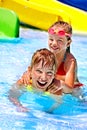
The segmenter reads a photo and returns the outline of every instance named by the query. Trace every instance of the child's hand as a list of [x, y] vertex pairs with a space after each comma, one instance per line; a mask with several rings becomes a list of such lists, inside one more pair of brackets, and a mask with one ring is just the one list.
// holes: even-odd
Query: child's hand
[[62, 95], [62, 88], [60, 82], [60, 81], [55, 79], [54, 82], [48, 89], [49, 92], [56, 95]]
[[20, 112], [29, 112], [29, 109], [21, 105], [22, 106], [17, 106], [17, 111]]
[[30, 75], [29, 71], [26, 71], [21, 78], [21, 80], [20, 78], [17, 82], [17, 84], [22, 85], [20, 84], [29, 85], [30, 83]]
[[23, 75], [22, 77], [23, 83], [23, 84], [28, 85], [30, 84], [30, 74], [27, 70]]
[[29, 112], [29, 109], [23, 106], [18, 100], [19, 99], [17, 99], [13, 97], [9, 97], [9, 99], [16, 107], [18, 112]]
[[51, 89], [50, 87], [48, 91], [53, 94], [60, 95], [62, 95], [62, 88], [57, 86], [51, 86]]

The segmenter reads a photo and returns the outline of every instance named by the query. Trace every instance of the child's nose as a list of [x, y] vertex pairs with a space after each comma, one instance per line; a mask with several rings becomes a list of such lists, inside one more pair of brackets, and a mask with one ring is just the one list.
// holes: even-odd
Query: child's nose
[[41, 76], [41, 78], [44, 82], [47, 78], [46, 73], [44, 71]]
[[57, 41], [55, 39], [53, 42], [53, 45], [57, 45]]

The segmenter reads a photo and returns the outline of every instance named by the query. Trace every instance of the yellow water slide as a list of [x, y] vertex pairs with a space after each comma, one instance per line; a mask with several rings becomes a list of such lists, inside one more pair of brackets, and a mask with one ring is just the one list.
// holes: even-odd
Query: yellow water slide
[[76, 33], [87, 34], [87, 12], [81, 10], [62, 3], [58, 1], [54, 0], [0, 0], [0, 6], [3, 7], [8, 8], [14, 10], [17, 14], [19, 18], [22, 22], [44, 30], [47, 30], [51, 24], [52, 24], [56, 21], [60, 20], [64, 20], [71, 23], [72, 27], [73, 27], [74, 33]]

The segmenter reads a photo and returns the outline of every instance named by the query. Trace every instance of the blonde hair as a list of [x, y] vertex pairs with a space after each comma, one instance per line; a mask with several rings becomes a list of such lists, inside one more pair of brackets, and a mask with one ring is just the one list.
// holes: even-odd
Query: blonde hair
[[72, 34], [72, 26], [68, 23], [64, 21], [59, 21], [55, 22], [53, 25], [52, 24], [50, 28], [54, 27], [56, 28], [59, 27], [57, 28], [61, 27], [66, 33], [71, 34]]
[[[67, 33], [71, 35], [72, 35], [72, 27], [68, 22], [62, 21], [58, 21], [56, 22], [52, 25], [50, 27], [48, 30], [49, 30], [49, 29], [54, 27], [55, 28], [61, 28]], [[66, 51], [70, 53], [70, 46], [69, 46]], [[72, 37], [66, 36], [68, 41], [72, 39], [70, 38]]]

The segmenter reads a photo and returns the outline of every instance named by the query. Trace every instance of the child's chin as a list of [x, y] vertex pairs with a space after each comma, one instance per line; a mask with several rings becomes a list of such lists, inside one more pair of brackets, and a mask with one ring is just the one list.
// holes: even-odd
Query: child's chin
[[40, 86], [36, 87], [42, 91], [45, 90], [45, 87]]

